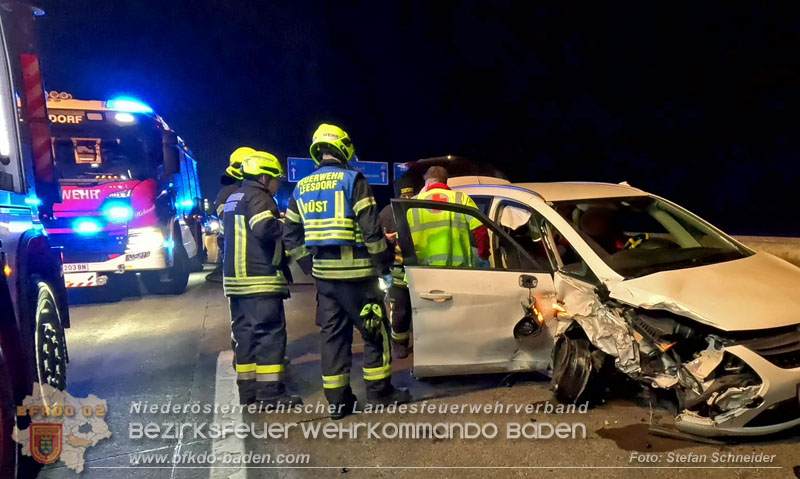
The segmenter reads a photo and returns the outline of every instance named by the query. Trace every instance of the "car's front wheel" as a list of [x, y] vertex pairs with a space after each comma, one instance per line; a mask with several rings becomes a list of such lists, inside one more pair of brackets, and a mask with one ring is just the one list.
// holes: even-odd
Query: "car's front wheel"
[[145, 286], [150, 293], [159, 295], [170, 294], [182, 294], [186, 289], [190, 272], [189, 258], [182, 244], [176, 243], [173, 255], [173, 265], [165, 271], [148, 271], [142, 272], [142, 279]]
[[557, 341], [553, 353], [553, 371], [552, 382], [557, 400], [569, 403], [576, 403], [597, 398], [590, 397], [593, 388], [591, 386], [592, 381], [597, 374], [593, 361], [590, 342], [586, 339], [574, 339], [562, 334]]

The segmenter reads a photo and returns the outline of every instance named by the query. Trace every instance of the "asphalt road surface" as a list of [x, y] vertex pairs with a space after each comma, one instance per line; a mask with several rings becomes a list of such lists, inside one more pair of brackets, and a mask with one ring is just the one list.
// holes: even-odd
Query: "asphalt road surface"
[[[672, 416], [666, 403], [633, 391], [583, 413], [555, 414], [544, 409], [555, 404], [546, 376], [533, 374], [476, 376], [417, 381], [410, 376], [411, 360], [394, 360], [394, 382], [409, 387], [417, 399], [415, 413], [362, 413], [333, 424], [324, 412], [315, 410], [278, 414], [199, 410], [168, 414], [135, 411], [135, 405], [209, 405], [238, 403], [231, 362], [229, 316], [220, 285], [205, 283], [200, 273], [192, 275], [188, 291], [181, 296], [157, 297], [134, 292], [121, 300], [103, 302], [101, 297], [82, 297], [72, 308], [72, 327], [67, 334], [70, 356], [68, 392], [77, 398], [93, 394], [109, 402], [106, 420], [113, 435], [85, 451], [86, 468], [79, 477], [218, 478], [299, 477], [303, 478], [422, 477], [559, 477], [582, 478], [637, 477], [668, 478], [681, 477], [800, 478], [800, 432], [759, 442], [715, 444], [702, 444], [647, 435], [649, 424], [669, 424]], [[314, 309], [314, 286], [295, 286], [287, 307], [291, 388], [316, 408], [325, 404], [321, 386]], [[256, 425], [257, 434], [271, 433], [273, 438], [213, 438], [194, 435], [191, 429], [181, 438], [131, 438], [133, 423], [222, 423], [231, 422]], [[472, 423], [483, 432], [474, 439], [446, 438], [392, 438], [403, 424]], [[563, 423], [577, 432], [577, 439], [507, 438], [508, 427], [548, 433], [543, 423]], [[443, 407], [496, 404], [539, 407], [539, 412], [441, 412]], [[57, 462], [44, 468], [40, 478], [75, 478], [76, 473]], [[315, 427], [344, 427], [344, 438], [305, 438]], [[729, 453], [743, 455], [763, 453], [761, 462], [713, 462]], [[354, 391], [363, 399], [365, 391], [359, 375], [360, 355], [356, 353], [353, 378]], [[211, 468], [204, 458], [212, 454], [219, 458]], [[378, 423], [377, 439], [366, 428]], [[447, 436], [448, 430], [440, 426], [437, 435]], [[241, 466], [242, 457], [252, 464]], [[285, 433], [287, 438], [273, 437]]]

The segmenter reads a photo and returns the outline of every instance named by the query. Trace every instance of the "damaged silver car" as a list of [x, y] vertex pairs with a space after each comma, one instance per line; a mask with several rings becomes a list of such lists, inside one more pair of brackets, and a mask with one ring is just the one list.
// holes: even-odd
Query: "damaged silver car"
[[[800, 425], [800, 268], [768, 254], [753, 251], [696, 216], [669, 201], [624, 184], [572, 183], [513, 184], [490, 177], [462, 177], [449, 180], [452, 188], [472, 197], [480, 209], [419, 200], [392, 200], [414, 313], [414, 373], [416, 377], [518, 371], [551, 371], [557, 398], [570, 403], [601, 399], [610, 374], [622, 374], [652, 388], [673, 392], [678, 404], [677, 429], [703, 436], [770, 434]], [[489, 261], [476, 261], [466, 267], [432, 266], [419, 256], [421, 246], [408, 227], [416, 209], [447, 211], [462, 217], [461, 225], [479, 222], [489, 230], [490, 246]]]

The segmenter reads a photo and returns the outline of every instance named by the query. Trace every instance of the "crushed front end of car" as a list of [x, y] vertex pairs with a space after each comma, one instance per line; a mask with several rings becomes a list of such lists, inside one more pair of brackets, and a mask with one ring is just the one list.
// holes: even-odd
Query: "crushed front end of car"
[[794, 325], [745, 331], [726, 332], [692, 318], [692, 312], [679, 303], [631, 304], [614, 298], [605, 287], [594, 288], [562, 275], [556, 282], [557, 295], [564, 307], [558, 318], [553, 366], [553, 383], [557, 397], [562, 401], [575, 402], [595, 399], [595, 395], [602, 394], [603, 371], [611, 364], [614, 369], [649, 387], [673, 391], [677, 399], [679, 412], [674, 423], [680, 431], [700, 436], [750, 436], [770, 434], [800, 425], [800, 326]]

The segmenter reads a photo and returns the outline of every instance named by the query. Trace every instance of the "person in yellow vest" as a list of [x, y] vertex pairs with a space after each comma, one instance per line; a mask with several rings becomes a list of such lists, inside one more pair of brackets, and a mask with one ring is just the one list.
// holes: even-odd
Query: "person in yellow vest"
[[[476, 218], [466, 214], [440, 210], [416, 208], [408, 211], [407, 218], [419, 265], [473, 268], [489, 268], [489, 244], [488, 229]], [[458, 204], [478, 209], [474, 201], [464, 193], [453, 191], [447, 186], [447, 170], [437, 165], [428, 169], [425, 175], [425, 188], [415, 198], [421, 200], [435, 201]]]

